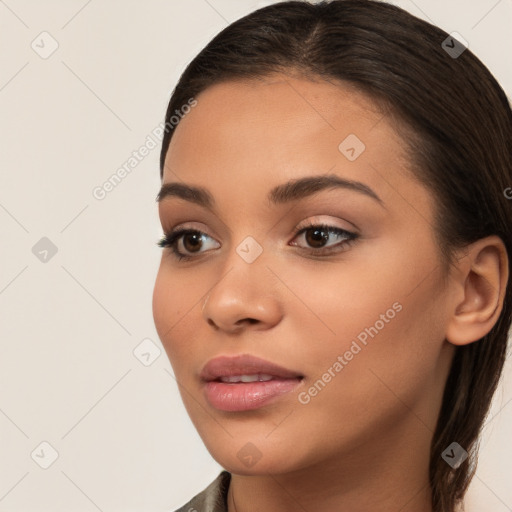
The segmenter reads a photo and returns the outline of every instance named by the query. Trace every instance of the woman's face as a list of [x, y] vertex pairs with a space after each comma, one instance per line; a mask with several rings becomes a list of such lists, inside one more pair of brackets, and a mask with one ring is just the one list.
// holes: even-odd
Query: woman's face
[[[164, 248], [154, 291], [153, 309], [156, 328], [173, 367], [185, 407], [210, 453], [226, 470], [242, 474], [286, 473], [335, 460], [338, 468], [374, 465], [381, 454], [415, 448], [418, 461], [427, 459], [454, 346], [445, 341], [448, 291], [443, 284], [438, 250], [433, 233], [433, 200], [429, 192], [411, 177], [401, 142], [392, 127], [393, 121], [362, 93], [343, 85], [275, 75], [263, 81], [229, 82], [207, 88], [176, 128], [166, 158], [162, 185], [179, 184], [182, 189], [166, 187], [159, 200], [159, 213], [164, 233], [184, 228], [201, 232], [179, 236], [173, 246], [188, 259], [179, 260], [169, 247]], [[288, 376], [263, 366], [237, 366], [237, 362], [213, 368], [210, 379], [232, 376], [238, 383], [204, 381], [201, 371], [212, 358], [251, 355], [289, 370]], [[183, 194], [184, 186], [206, 188], [212, 201], [209, 206], [199, 204], [191, 193]], [[265, 373], [262, 382], [240, 382], [241, 373], [250, 381]], [[324, 186], [327, 175], [340, 183]], [[317, 180], [308, 186], [299, 180]]]

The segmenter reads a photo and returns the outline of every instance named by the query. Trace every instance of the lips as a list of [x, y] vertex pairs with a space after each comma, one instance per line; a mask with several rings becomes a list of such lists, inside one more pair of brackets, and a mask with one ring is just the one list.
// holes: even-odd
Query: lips
[[[227, 378], [241, 376], [262, 375], [263, 377], [270, 376], [275, 379], [289, 379], [304, 378], [301, 374], [295, 371], [287, 369], [265, 360], [245, 354], [232, 357], [222, 356], [210, 360], [204, 367], [200, 374], [200, 378], [205, 381], [210, 381], [219, 380], [224, 377]], [[266, 378], [263, 380], [271, 380]]]
[[207, 363], [201, 372], [200, 377], [204, 385], [204, 396], [211, 406], [219, 410], [231, 412], [240, 412], [260, 408], [274, 401], [279, 397], [297, 389], [302, 383], [304, 377], [298, 372], [284, 368], [278, 365], [250, 355], [240, 355], [233, 357], [222, 356], [211, 360]]

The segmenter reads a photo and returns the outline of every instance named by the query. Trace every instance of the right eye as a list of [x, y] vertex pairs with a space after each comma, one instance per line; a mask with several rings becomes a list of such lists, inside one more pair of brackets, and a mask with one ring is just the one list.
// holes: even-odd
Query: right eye
[[170, 248], [174, 256], [179, 260], [188, 260], [194, 258], [180, 249], [182, 248], [193, 253], [197, 253], [200, 251], [193, 249], [199, 247], [200, 250], [203, 245], [202, 239], [205, 237], [212, 238], [203, 232], [193, 229], [181, 228], [166, 234], [158, 241], [157, 245], [163, 248], [168, 247]]

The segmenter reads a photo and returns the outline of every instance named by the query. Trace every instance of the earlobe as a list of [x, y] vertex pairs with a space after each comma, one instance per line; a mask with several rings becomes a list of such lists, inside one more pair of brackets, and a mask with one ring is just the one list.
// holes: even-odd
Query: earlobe
[[454, 299], [450, 306], [453, 312], [448, 321], [446, 336], [447, 341], [455, 345], [465, 345], [480, 339], [490, 332], [501, 314], [509, 274], [507, 250], [503, 242], [496, 234], [477, 241], [464, 249], [464, 256], [457, 262], [457, 271], [452, 277], [451, 286], [458, 288], [458, 293], [453, 294]]

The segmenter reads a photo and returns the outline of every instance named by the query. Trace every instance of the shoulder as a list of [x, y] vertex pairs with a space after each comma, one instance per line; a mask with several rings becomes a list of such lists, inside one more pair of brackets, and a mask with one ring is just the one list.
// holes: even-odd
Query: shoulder
[[226, 471], [222, 471], [213, 482], [210, 483], [205, 489], [176, 511], [174, 512], [227, 512], [227, 495], [231, 478], [231, 474]]

